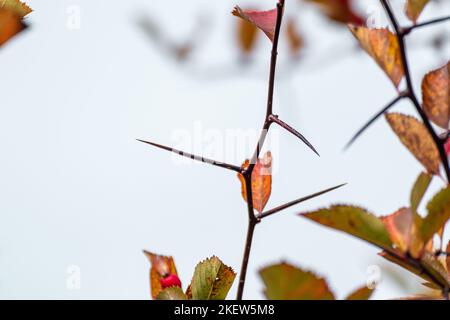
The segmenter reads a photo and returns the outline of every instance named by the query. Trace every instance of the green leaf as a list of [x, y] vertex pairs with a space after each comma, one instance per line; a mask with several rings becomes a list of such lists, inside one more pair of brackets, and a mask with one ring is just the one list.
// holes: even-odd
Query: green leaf
[[224, 300], [226, 297], [234, 281], [236, 274], [231, 268], [222, 263], [220, 259], [215, 256], [211, 258], [201, 262], [196, 267], [190, 288], [193, 300]]
[[17, 15], [18, 17], [23, 18], [27, 15], [32, 12], [32, 9], [25, 4], [18, 0], [0, 0], [0, 9], [5, 9], [10, 11]]
[[411, 192], [410, 200], [411, 208], [413, 212], [416, 212], [421, 202], [423, 197], [427, 190], [431, 182], [433, 176], [429, 174], [425, 173], [421, 173], [418, 177], [415, 183]]
[[374, 290], [369, 288], [366, 286], [365, 286], [358, 289], [349, 295], [345, 300], [369, 300], [372, 295], [374, 291]]
[[159, 300], [188, 300], [187, 297], [180, 287], [170, 287], [163, 290], [157, 295], [156, 299]]
[[450, 219], [450, 187], [447, 187], [434, 196], [434, 198], [428, 203], [427, 207], [428, 211], [428, 215], [424, 219], [421, 228], [421, 233], [422, 239], [425, 243], [429, 241], [441, 228], [445, 226], [446, 222]]
[[330, 290], [326, 281], [323, 279], [310, 272], [302, 270], [286, 263], [282, 263], [276, 265], [270, 266], [261, 270], [260, 273], [266, 287], [265, 290], [266, 297], [271, 300], [335, 300], [333, 293]]
[[341, 205], [336, 205], [326, 209], [321, 209], [310, 213], [306, 213], [299, 215], [328, 227], [339, 230], [369, 242], [382, 248], [390, 248], [392, 244], [388, 233], [382, 221], [364, 209], [357, 207]]

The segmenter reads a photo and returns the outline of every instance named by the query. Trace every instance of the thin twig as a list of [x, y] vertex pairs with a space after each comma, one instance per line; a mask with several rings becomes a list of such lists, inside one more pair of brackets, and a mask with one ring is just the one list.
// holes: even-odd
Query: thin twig
[[402, 92], [393, 100], [385, 107], [375, 115], [357, 132], [346, 145], [343, 150], [347, 150], [361, 135], [367, 128], [371, 126], [374, 122], [391, 108], [397, 104], [400, 100], [408, 96], [406, 92]]
[[445, 16], [447, 17], [443, 17], [427, 21], [407, 27], [402, 29], [402, 34], [405, 35], [409, 34], [412, 30], [428, 26], [443, 22], [448, 21], [450, 20], [450, 16]]
[[340, 188], [346, 185], [347, 184], [343, 184], [336, 186], [316, 193], [303, 197], [293, 201], [287, 203], [270, 210], [262, 213], [257, 216], [259, 219], [263, 219], [267, 217], [282, 211], [296, 205], [301, 203], [312, 199], [322, 195]]
[[219, 167], [234, 171], [240, 173], [243, 171], [240, 167], [233, 165], [213, 160], [200, 156], [195, 155], [182, 151], [173, 148], [158, 144], [148, 141], [137, 139], [137, 141], [168, 151], [190, 159], [209, 164]]
[[406, 35], [400, 25], [388, 1], [389, 0], [380, 0], [383, 7], [388, 15], [390, 21], [394, 28], [399, 45], [406, 82], [408, 94], [408, 97], [414, 106], [430, 135], [437, 146], [447, 179], [447, 183], [450, 183], [450, 171], [449, 164], [444, 145], [434, 130], [427, 116], [423, 110], [415, 93], [408, 61], [405, 40]]

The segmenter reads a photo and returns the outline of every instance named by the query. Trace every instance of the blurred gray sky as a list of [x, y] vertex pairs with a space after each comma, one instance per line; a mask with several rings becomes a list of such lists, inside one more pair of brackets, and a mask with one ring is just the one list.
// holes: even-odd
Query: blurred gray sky
[[[170, 155], [138, 143], [134, 138], [143, 138], [170, 145], [177, 130], [193, 132], [195, 123], [207, 130], [259, 129], [264, 116], [270, 43], [261, 37], [253, 65], [239, 72], [234, 36], [235, 18], [229, 14], [236, 1], [140, 1], [72, 0], [48, 1], [28, 0], [35, 12], [27, 18], [31, 28], [0, 50], [1, 79], [0, 136], [2, 151], [0, 164], [0, 298], [126, 298], [149, 299], [148, 264], [141, 249], [174, 256], [184, 285], [188, 283], [198, 261], [214, 254], [239, 271], [247, 221], [246, 206], [240, 195], [240, 185], [235, 174], [205, 165], [175, 165]], [[275, 104], [276, 112], [308, 137], [322, 155], [319, 159], [291, 136], [279, 131], [279, 144], [274, 159], [278, 165], [268, 208], [333, 185], [349, 182], [345, 188], [264, 221], [256, 230], [245, 298], [262, 298], [262, 285], [256, 270], [268, 264], [286, 260], [325, 276], [339, 298], [366, 283], [368, 266], [385, 266], [376, 249], [360, 241], [318, 226], [296, 217], [296, 213], [338, 202], [362, 205], [377, 214], [388, 214], [408, 204], [410, 187], [421, 169], [420, 164], [404, 149], [383, 120], [379, 121], [345, 154], [341, 150], [353, 132], [397, 94], [390, 82], [371, 60], [363, 53], [352, 53], [344, 57], [337, 53], [356, 44], [348, 31], [331, 25], [312, 8], [304, 6], [298, 21], [309, 43], [308, 58], [293, 69], [286, 54], [286, 44], [282, 41]], [[172, 39], [184, 39], [200, 17], [207, 17], [206, 39], [190, 62], [181, 66], [162, 53], [138, 27], [136, 21], [144, 16], [152, 18]], [[441, 55], [423, 45], [435, 31], [450, 33], [448, 25], [418, 31], [411, 39], [410, 57], [417, 89], [425, 72], [444, 64], [450, 53], [448, 45]], [[375, 298], [392, 298], [408, 293], [417, 280], [411, 277], [409, 291], [398, 287], [385, 272]], [[79, 266], [81, 273], [81, 290], [69, 290], [66, 285], [69, 266]], [[73, 31], [66, 26], [71, 6], [80, 8], [81, 28]], [[448, 4], [429, 5], [422, 19], [441, 16], [450, 12]], [[361, 1], [359, 8], [364, 14], [377, 7], [378, 1]], [[323, 68], [317, 68], [317, 61], [334, 54], [337, 60]], [[239, 149], [232, 159], [236, 165], [250, 155]], [[288, 0], [287, 14], [299, 13], [293, 0]], [[258, 1], [262, 9], [272, 7], [274, 0]], [[228, 71], [225, 76], [213, 76], [217, 66]], [[406, 103], [396, 108], [409, 112], [413, 109]], [[436, 180], [432, 189], [437, 190], [443, 184]], [[393, 1], [400, 11], [403, 1]], [[234, 298], [237, 281], [229, 295]], [[242, 0], [239, 4], [244, 6], [253, 2]]]

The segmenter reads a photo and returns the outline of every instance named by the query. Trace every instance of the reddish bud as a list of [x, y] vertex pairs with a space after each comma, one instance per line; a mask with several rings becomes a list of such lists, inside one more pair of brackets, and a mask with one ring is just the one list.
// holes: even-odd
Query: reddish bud
[[165, 277], [160, 279], [160, 283], [161, 283], [163, 289], [170, 287], [180, 287], [181, 289], [181, 282], [177, 275], [171, 274], [170, 274]]
[[449, 139], [445, 142], [444, 149], [445, 147], [445, 151], [447, 155], [448, 157], [450, 153], [450, 139]]

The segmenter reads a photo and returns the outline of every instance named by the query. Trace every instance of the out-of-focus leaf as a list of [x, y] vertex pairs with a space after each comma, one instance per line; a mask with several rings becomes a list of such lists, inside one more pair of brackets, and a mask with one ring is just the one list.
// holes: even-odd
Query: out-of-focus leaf
[[416, 23], [425, 6], [428, 4], [429, 0], [407, 0], [407, 1], [405, 9], [407, 17], [414, 23]]
[[252, 52], [255, 46], [258, 35], [257, 29], [255, 25], [243, 19], [239, 19], [237, 27], [237, 37], [239, 46], [241, 50], [244, 54], [248, 54]]
[[382, 248], [390, 248], [392, 245], [387, 229], [381, 220], [364, 209], [358, 207], [339, 205], [330, 207], [329, 209], [322, 209], [312, 212], [306, 213], [299, 215], [328, 227], [339, 230], [369, 242]]
[[388, 76], [396, 87], [398, 87], [404, 75], [404, 71], [399, 44], [396, 36], [386, 28], [380, 29], [371, 29], [369, 28], [350, 25], [349, 28], [359, 42], [361, 46], [376, 62]]
[[[272, 174], [272, 156], [270, 152], [267, 152], [262, 159], [258, 159], [256, 163], [252, 174], [251, 183], [253, 207], [261, 214], [269, 199], [271, 194]], [[238, 177], [241, 182], [241, 191], [243, 197], [246, 202], [247, 200], [247, 191], [245, 181], [243, 175], [239, 173]], [[250, 161], [246, 160], [241, 167], [245, 169], [249, 167]]]
[[353, 1], [349, 0], [306, 0], [319, 6], [323, 13], [333, 21], [345, 24], [364, 25], [364, 19], [354, 11], [353, 6], [352, 8]]
[[4, 9], [13, 13], [19, 17], [21, 19], [22, 19], [30, 13], [32, 12], [32, 9], [26, 4], [18, 0], [0, 0], [0, 9]]
[[23, 22], [23, 18], [27, 15], [33, 11], [27, 5], [17, 0], [0, 0], [0, 47], [13, 37], [25, 29], [26, 26]]
[[150, 275], [150, 279], [151, 295], [154, 300], [162, 290], [161, 279], [165, 277], [170, 274], [178, 275], [174, 261], [172, 257], [165, 256], [159, 255], [146, 251], [144, 251], [145, 256], [148, 258], [151, 264]]
[[234, 281], [236, 274], [231, 268], [222, 263], [220, 259], [214, 256], [201, 262], [196, 266], [190, 287], [191, 287], [192, 300], [224, 300], [226, 297]]
[[366, 286], [365, 286], [358, 289], [349, 295], [345, 300], [369, 300], [372, 295], [374, 291], [374, 290], [369, 288]]
[[382, 218], [382, 222], [383, 221], [390, 236], [390, 238], [393, 243], [400, 251], [405, 252], [409, 250], [411, 240], [413, 224], [414, 224], [414, 217], [413, 213], [410, 208], [402, 208], [390, 215]]
[[427, 190], [431, 182], [433, 176], [429, 174], [425, 173], [421, 173], [418, 177], [415, 183], [411, 192], [410, 198], [411, 210], [415, 213], [421, 202], [423, 197]]
[[424, 282], [426, 283], [422, 283], [422, 285], [430, 289], [435, 290], [439, 290], [440, 288], [439, 286], [433, 283], [429, 282]]
[[304, 45], [304, 40], [303, 38], [298, 31], [295, 21], [292, 18], [288, 20], [287, 25], [286, 31], [289, 47], [292, 54], [296, 56], [303, 49]]
[[323, 279], [310, 272], [302, 270], [286, 263], [279, 264], [267, 267], [261, 270], [260, 274], [265, 285], [265, 294], [268, 299], [273, 300], [333, 300], [335, 299], [333, 294], [329, 288], [327, 282]]
[[169, 287], [159, 292], [159, 293], [156, 298], [158, 300], [188, 300], [187, 297], [180, 287]]
[[23, 30], [25, 26], [23, 24], [20, 17], [8, 10], [0, 9], [0, 46], [1, 46], [14, 36]]
[[238, 6], [236, 6], [233, 11], [232, 14], [249, 22], [254, 25], [265, 33], [270, 40], [273, 41], [275, 33], [277, 18], [277, 9], [274, 9], [267, 11], [243, 10]]
[[414, 117], [397, 113], [386, 113], [386, 118], [391, 127], [401, 141], [415, 157], [418, 161], [422, 163], [429, 173], [439, 175], [440, 159], [439, 152], [431, 136], [423, 124]]
[[434, 198], [429, 202], [427, 206], [428, 214], [423, 220], [421, 231], [421, 235], [423, 240], [427, 242], [443, 227], [450, 218], [450, 187], [447, 187], [434, 196]]
[[430, 120], [442, 128], [447, 130], [449, 128], [450, 114], [450, 62], [444, 66], [427, 74], [424, 78], [422, 83], [423, 105], [424, 110]]

